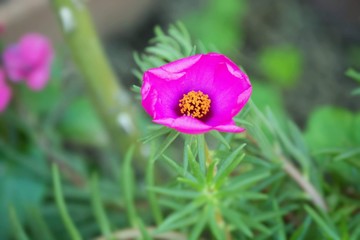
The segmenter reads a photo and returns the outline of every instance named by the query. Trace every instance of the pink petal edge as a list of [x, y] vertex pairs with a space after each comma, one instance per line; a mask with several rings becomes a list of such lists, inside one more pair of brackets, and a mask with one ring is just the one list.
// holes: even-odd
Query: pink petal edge
[[50, 77], [49, 74], [50, 76], [49, 70], [50, 72], [50, 67], [39, 67], [39, 68], [32, 71], [29, 75], [27, 80], [26, 83], [30, 89], [34, 90], [35, 91], [39, 91], [43, 89], [46, 85]]
[[239, 133], [245, 131], [245, 129], [240, 127], [236, 126], [234, 122], [232, 121], [228, 124], [221, 125], [215, 126], [210, 126], [202, 122], [201, 121], [191, 117], [184, 116], [182, 117], [177, 118], [155, 119], [152, 121], [156, 123], [167, 126], [176, 130], [183, 133], [190, 134], [200, 134], [205, 133], [212, 130], [215, 130], [223, 132], [228, 132]]
[[5, 85], [1, 86], [0, 87], [0, 112], [3, 112], [7, 107], [10, 102], [12, 95], [12, 93], [11, 88]]
[[199, 134], [204, 133], [210, 130], [211, 130], [211, 126], [209, 126], [205, 124], [199, 120], [196, 119], [191, 117], [183, 116], [184, 117], [175, 118], [155, 119], [154, 118], [153, 122], [167, 126], [176, 130], [183, 133], [190, 134]]

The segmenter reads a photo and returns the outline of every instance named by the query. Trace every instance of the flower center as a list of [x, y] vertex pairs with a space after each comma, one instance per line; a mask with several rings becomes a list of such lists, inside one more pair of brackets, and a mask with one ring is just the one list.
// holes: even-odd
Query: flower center
[[181, 114], [195, 118], [199, 119], [204, 117], [209, 112], [210, 108], [211, 100], [210, 100], [208, 95], [203, 93], [202, 91], [190, 91], [189, 93], [185, 94], [183, 94], [183, 98], [179, 100], [179, 105]]

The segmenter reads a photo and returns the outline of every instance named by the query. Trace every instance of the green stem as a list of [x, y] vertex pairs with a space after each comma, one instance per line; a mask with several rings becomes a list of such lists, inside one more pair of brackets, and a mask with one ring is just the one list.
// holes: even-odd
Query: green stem
[[76, 240], [80, 240], [82, 239], [80, 234], [74, 224], [67, 210], [62, 191], [61, 186], [61, 182], [59, 170], [55, 164], [52, 165], [52, 170], [54, 189], [55, 199], [60, 212], [60, 214], [65, 225], [65, 226], [69, 233], [71, 237], [71, 239]]
[[138, 227], [137, 220], [137, 214], [136, 207], [134, 201], [134, 191], [135, 193], [134, 186], [134, 181], [135, 181], [131, 164], [132, 159], [134, 151], [134, 147], [130, 147], [128, 151], [123, 162], [122, 167], [122, 178], [120, 184], [122, 185], [124, 198], [128, 216], [130, 223], [133, 227]]
[[84, 78], [91, 100], [107, 130], [113, 146], [120, 150], [122, 156], [131, 144], [136, 143], [138, 137], [138, 133], [134, 124], [134, 108], [131, 104], [131, 99], [125, 89], [121, 86], [109, 64], [106, 58], [92, 22], [91, 18], [85, 5], [82, 0], [51, 0], [52, 4], [61, 24], [64, 36], [67, 43], [70, 48], [73, 58]]
[[[209, 178], [214, 179], [215, 175], [216, 177], [217, 171], [216, 166], [212, 165], [213, 160], [210, 154], [208, 146], [206, 142], [205, 137], [204, 135], [200, 135], [198, 139], [199, 153], [199, 158], [200, 164], [203, 164], [206, 169], [206, 174], [210, 176]], [[224, 231], [224, 235], [226, 240], [231, 240], [232, 238], [229, 228], [226, 223], [223, 217], [223, 215], [220, 208], [217, 206], [215, 210], [215, 219], [217, 223], [218, 226]], [[209, 190], [213, 192], [213, 189]], [[212, 172], [207, 172], [210, 171]]]
[[[155, 194], [154, 191], [147, 191], [148, 197], [149, 202], [153, 217], [154, 217], [155, 221], [159, 226], [163, 220], [161, 209], [159, 205]], [[148, 187], [150, 188], [155, 187], [155, 175], [154, 177], [155, 171], [155, 164], [156, 160], [152, 156], [148, 162], [146, 170], [146, 182]]]
[[282, 155], [278, 156], [282, 161], [284, 170], [299, 186], [310, 196], [311, 200], [315, 205], [321, 209], [326, 212], [328, 211], [328, 207], [326, 202], [318, 190], [312, 185], [310, 181], [306, 179], [296, 167], [288, 160]]
[[91, 192], [92, 194], [91, 199], [93, 210], [95, 214], [96, 219], [100, 227], [103, 236], [105, 236], [107, 240], [114, 240], [111, 229], [110, 224], [106, 215], [101, 198], [101, 196], [99, 190], [99, 182], [98, 177], [95, 173], [92, 175], [91, 182], [92, 182], [91, 187]]
[[14, 234], [16, 239], [19, 240], [29, 240], [29, 239], [24, 230], [17, 216], [17, 214], [15, 208], [12, 206], [10, 206], [9, 210], [9, 214], [10, 220], [12, 223], [14, 230]]
[[199, 163], [201, 171], [205, 174], [206, 173], [207, 163], [206, 154], [205, 154], [207, 151], [207, 145], [206, 143], [204, 134], [200, 134], [199, 136], [198, 134], [198, 151]]

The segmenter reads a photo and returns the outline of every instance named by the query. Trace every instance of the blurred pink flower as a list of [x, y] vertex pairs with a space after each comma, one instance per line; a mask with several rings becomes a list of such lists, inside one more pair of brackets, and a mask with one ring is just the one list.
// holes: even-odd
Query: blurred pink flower
[[3, 58], [5, 69], [10, 79], [15, 82], [24, 80], [30, 88], [34, 90], [40, 90], [45, 87], [46, 84], [50, 77], [51, 65], [53, 57], [53, 48], [47, 37], [35, 33], [31, 33], [23, 36], [18, 43], [11, 45], [4, 50]]
[[0, 69], [0, 112], [2, 112], [5, 110], [11, 99], [12, 93], [11, 88], [7, 85], [5, 81], [5, 77], [4, 73], [2, 69]]
[[245, 129], [236, 126], [233, 117], [238, 114], [247, 102], [252, 92], [252, 86], [246, 74], [240, 70], [238, 66], [225, 56], [217, 53], [210, 53], [196, 55], [181, 59], [164, 65], [157, 68], [150, 69], [145, 72], [143, 78], [143, 84], [141, 90], [142, 100], [142, 104], [146, 112], [153, 118], [153, 122], [175, 129], [180, 132], [191, 134], [198, 134], [207, 132], [211, 130], [216, 130], [226, 132], [241, 132]]

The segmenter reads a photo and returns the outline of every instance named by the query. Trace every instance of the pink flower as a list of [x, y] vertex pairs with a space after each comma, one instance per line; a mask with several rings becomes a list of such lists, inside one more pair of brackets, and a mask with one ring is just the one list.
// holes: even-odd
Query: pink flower
[[0, 112], [2, 112], [5, 110], [11, 99], [12, 93], [11, 88], [7, 85], [5, 81], [5, 77], [4, 73], [2, 69], [0, 69]]
[[238, 66], [225, 56], [217, 53], [211, 53], [196, 55], [181, 59], [164, 65], [157, 68], [150, 69], [145, 72], [143, 78], [143, 84], [141, 90], [142, 100], [142, 104], [146, 112], [153, 118], [153, 122], [175, 129], [180, 132], [191, 134], [198, 134], [207, 132], [211, 130], [216, 130], [224, 132], [241, 132], [245, 130], [235, 125], [233, 117], [238, 114], [247, 102], [251, 94], [252, 90], [251, 84], [246, 74], [240, 70]]
[[49, 78], [53, 56], [53, 49], [50, 42], [46, 37], [39, 34], [32, 33], [24, 35], [17, 44], [14, 44], [6, 48], [3, 57], [5, 68], [10, 79], [16, 82], [24, 80], [31, 89], [36, 90], [40, 90], [44, 88]]

